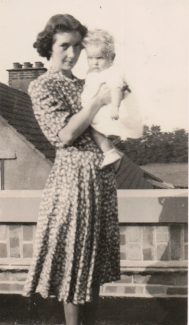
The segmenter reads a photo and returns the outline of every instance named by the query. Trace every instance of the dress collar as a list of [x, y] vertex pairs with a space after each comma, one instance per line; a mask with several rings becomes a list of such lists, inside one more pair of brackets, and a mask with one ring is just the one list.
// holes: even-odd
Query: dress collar
[[66, 77], [68, 76], [65, 76], [61, 70], [58, 70], [54, 68], [52, 66], [48, 69], [48, 73], [53, 74], [59, 79], [68, 81], [69, 82], [74, 82], [78, 81], [78, 78], [73, 75], [72, 74], [72, 78]]

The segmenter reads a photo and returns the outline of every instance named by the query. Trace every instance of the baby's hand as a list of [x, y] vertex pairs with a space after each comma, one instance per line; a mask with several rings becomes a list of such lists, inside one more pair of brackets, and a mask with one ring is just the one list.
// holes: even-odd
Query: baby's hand
[[111, 118], [114, 120], [118, 120], [119, 116], [119, 112], [117, 107], [113, 107], [111, 110]]

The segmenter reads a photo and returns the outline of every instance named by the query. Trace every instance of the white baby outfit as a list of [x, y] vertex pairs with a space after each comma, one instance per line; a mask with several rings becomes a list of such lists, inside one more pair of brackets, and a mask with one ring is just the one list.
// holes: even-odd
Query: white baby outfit
[[[139, 138], [142, 134], [142, 122], [137, 105], [136, 101], [132, 93], [127, 93], [125, 97], [121, 102], [119, 109], [119, 120], [113, 120], [111, 116], [111, 103], [107, 105], [102, 106], [96, 114], [92, 121], [91, 126], [99, 132], [107, 136], [114, 135], [119, 136], [122, 140], [126, 140], [128, 138]], [[83, 107], [85, 107], [90, 99], [95, 96], [99, 89], [104, 82], [110, 89], [118, 87], [122, 88], [126, 83], [122, 74], [117, 66], [113, 65], [112, 66], [102, 71], [98, 72], [89, 72], [86, 78], [84, 89], [81, 98]]]

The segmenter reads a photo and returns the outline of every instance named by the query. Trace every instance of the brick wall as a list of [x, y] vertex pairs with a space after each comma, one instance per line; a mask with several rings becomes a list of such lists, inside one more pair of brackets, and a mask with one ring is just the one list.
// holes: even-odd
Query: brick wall
[[13, 64], [14, 68], [15, 69], [9, 69], [7, 70], [9, 74], [9, 86], [16, 89], [20, 90], [24, 92], [27, 92], [30, 82], [35, 79], [42, 74], [48, 69], [44, 68], [43, 63], [39, 62], [36, 62], [34, 66], [30, 63], [26, 62], [22, 65], [18, 63]]
[[[101, 286], [101, 296], [108, 296], [157, 297], [183, 297], [187, 295], [187, 272], [184, 266], [187, 259], [187, 229], [186, 224], [172, 224], [167, 225], [155, 224], [120, 224], [120, 237], [121, 269], [121, 280]], [[16, 224], [0, 224], [0, 293], [21, 293], [27, 275], [28, 265], [30, 264], [33, 252], [33, 243], [35, 236], [35, 231], [36, 227], [34, 223], [28, 224], [14, 223]]]

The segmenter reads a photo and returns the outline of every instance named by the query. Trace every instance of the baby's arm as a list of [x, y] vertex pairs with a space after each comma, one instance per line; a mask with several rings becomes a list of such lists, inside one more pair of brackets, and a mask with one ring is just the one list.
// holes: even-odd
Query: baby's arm
[[119, 117], [119, 108], [121, 101], [123, 97], [122, 89], [119, 87], [115, 87], [111, 88], [111, 116], [113, 120], [114, 118], [116, 121]]

